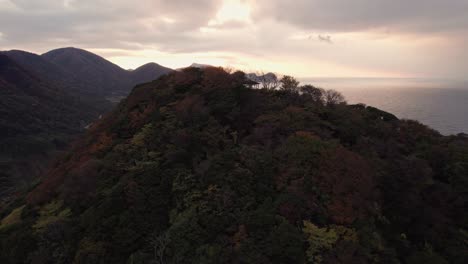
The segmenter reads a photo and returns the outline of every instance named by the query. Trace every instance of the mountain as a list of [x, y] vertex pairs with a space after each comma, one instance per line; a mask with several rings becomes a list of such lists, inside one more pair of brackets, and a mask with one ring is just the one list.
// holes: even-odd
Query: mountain
[[84, 50], [73, 48], [62, 48], [60, 49], [53, 50], [41, 55], [45, 59], [74, 74], [79, 79], [93, 84], [92, 90], [98, 94], [108, 96], [106, 95], [123, 94], [128, 93], [132, 87], [132, 83], [130, 81], [130, 73], [127, 71], [97, 55]]
[[169, 73], [173, 70], [155, 63], [148, 63], [130, 72], [131, 76], [132, 83], [139, 84], [148, 82], [156, 79], [165, 74]]
[[149, 63], [140, 67], [133, 71], [125, 70], [120, 67], [101, 57], [85, 50], [74, 48], [59, 48], [40, 55], [18, 50], [4, 51], [0, 53], [8, 56], [24, 68], [47, 81], [56, 85], [64, 88], [75, 94], [94, 99], [98, 98], [103, 99], [113, 97], [123, 97], [127, 95], [136, 84], [152, 81], [173, 70], [154, 63]]
[[126, 96], [136, 83], [151, 81], [171, 70], [155, 64], [148, 64], [132, 72], [124, 70], [99, 56], [83, 50], [72, 48], [64, 48], [51, 51], [41, 56], [33, 53], [17, 50], [6, 51], [0, 52], [2, 63], [0, 67], [1, 74], [0, 81], [2, 98], [0, 98], [0, 126], [2, 138], [0, 140], [0, 164], [2, 172], [0, 177], [4, 184], [0, 187], [0, 200], [10, 198], [11, 194], [33, 184], [36, 177], [50, 162], [56, 152], [65, 149], [68, 141], [84, 131], [84, 127], [94, 121], [101, 115], [110, 111], [113, 106], [112, 101], [117, 101]]
[[194, 63], [193, 62], [190, 66], [186, 67], [184, 67], [176, 69], [177, 71], [181, 71], [186, 69], [189, 68], [194, 68], [203, 69], [207, 68], [216, 67], [211, 65], [206, 64]]
[[207, 64], [192, 63], [189, 67], [204, 69], [204, 68], [215, 67]]
[[0, 262], [8, 263], [461, 263], [467, 260], [466, 242], [467, 236], [468, 138], [462, 135], [446, 137], [431, 129], [414, 121], [398, 119], [389, 113], [363, 105], [347, 105], [334, 91], [323, 91], [312, 86], [292, 87], [277, 90], [251, 89], [246, 86], [246, 76], [240, 72], [230, 74], [218, 68], [190, 68], [163, 76], [155, 81], [135, 87], [129, 96], [110, 114], [91, 127], [87, 134], [75, 143], [72, 151], [45, 173], [40, 183], [24, 196], [9, 204], [0, 214]]
[[[48, 164], [49, 157], [57, 150], [61, 149], [71, 137], [83, 131], [84, 126], [96, 119], [102, 109], [69, 93], [57, 86], [42, 79], [21, 66], [10, 58], [11, 52], [7, 55], [0, 53], [0, 172], [0, 199], [4, 199], [14, 192], [19, 191], [18, 187], [29, 186]], [[34, 55], [14, 51], [14, 58], [20, 57], [36, 65], [49, 65]], [[53, 64], [49, 69], [54, 69]]]
[[8, 51], [0, 52], [0, 54], [3, 54], [7, 56], [29, 72], [34, 74], [35, 76], [39, 76], [43, 79], [58, 86], [63, 87], [67, 89], [76, 91], [80, 93], [90, 94], [95, 95], [95, 93], [90, 92], [88, 87], [92, 86], [90, 83], [84, 82], [76, 77], [75, 75], [67, 70], [40, 56], [29, 52], [18, 50], [12, 50]]
[[148, 63], [133, 71], [126, 70], [95, 54], [81, 49], [73, 48], [62, 48], [47, 52], [40, 56], [45, 59], [74, 74], [76, 78], [92, 84], [91, 88], [100, 95], [107, 96], [126, 96], [136, 84], [152, 81], [172, 70], [154, 63]]

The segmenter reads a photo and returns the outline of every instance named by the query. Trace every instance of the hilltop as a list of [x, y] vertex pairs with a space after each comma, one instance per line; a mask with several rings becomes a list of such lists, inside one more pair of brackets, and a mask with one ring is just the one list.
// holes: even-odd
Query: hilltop
[[467, 216], [464, 207], [467, 201], [468, 139], [462, 135], [447, 137], [414, 121], [400, 120], [391, 114], [366, 105], [348, 105], [338, 93], [310, 86], [301, 86], [288, 75], [280, 80], [280, 89], [250, 89], [244, 72], [229, 74], [220, 68], [202, 68], [190, 68], [165, 75], [149, 83], [138, 85], [116, 109], [93, 126], [84, 137], [74, 143], [72, 151], [44, 174], [42, 181], [25, 196], [13, 202], [3, 211], [0, 229], [0, 262], [5, 263], [451, 263], [462, 263], [466, 260]]

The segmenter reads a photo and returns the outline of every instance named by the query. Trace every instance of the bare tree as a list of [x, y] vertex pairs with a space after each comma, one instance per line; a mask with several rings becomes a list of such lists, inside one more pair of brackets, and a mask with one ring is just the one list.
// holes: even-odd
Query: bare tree
[[265, 73], [262, 71], [263, 72], [258, 72], [254, 75], [258, 76], [256, 81], [260, 83], [260, 87], [263, 89], [272, 90], [274, 90], [278, 88], [280, 84], [279, 80], [276, 74], [272, 73]]
[[151, 243], [153, 247], [154, 255], [154, 262], [157, 264], [165, 264], [165, 253], [166, 249], [170, 242], [169, 234], [166, 231], [165, 233], [155, 236], [151, 238]]
[[334, 90], [326, 90], [324, 95], [326, 104], [329, 105], [335, 105], [343, 103], [345, 103], [345, 99], [343, 95], [339, 92]]

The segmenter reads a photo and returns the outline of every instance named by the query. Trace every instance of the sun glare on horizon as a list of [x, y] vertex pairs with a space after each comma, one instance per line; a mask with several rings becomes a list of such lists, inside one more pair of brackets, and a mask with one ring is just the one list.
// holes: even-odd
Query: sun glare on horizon
[[225, 0], [222, 6], [218, 12], [215, 19], [210, 21], [209, 25], [215, 25], [224, 23], [232, 21], [241, 22], [249, 22], [250, 20], [251, 9], [248, 3], [244, 1], [236, 0]]

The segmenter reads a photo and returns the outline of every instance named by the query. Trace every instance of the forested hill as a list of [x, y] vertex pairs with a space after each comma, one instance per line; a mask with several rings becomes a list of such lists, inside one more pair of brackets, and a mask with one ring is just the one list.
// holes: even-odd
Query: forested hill
[[127, 71], [97, 55], [84, 50], [73, 48], [62, 48], [40, 55], [18, 50], [0, 51], [0, 211], [8, 200], [15, 194], [34, 184], [38, 176], [49, 164], [57, 154], [65, 149], [70, 141], [76, 136], [83, 133], [87, 125], [97, 120], [100, 115], [109, 112], [121, 98], [125, 97], [136, 84], [151, 81], [172, 70], [152, 62], [133, 71]]
[[97, 119], [105, 105], [97, 105], [92, 101], [83, 100], [78, 97], [32, 73], [28, 71], [7, 56], [0, 54], [0, 210], [3, 206], [4, 199], [30, 185], [48, 164], [55, 151], [63, 149], [70, 139], [84, 130], [84, 126]]
[[466, 211], [468, 160], [468, 139], [463, 135], [446, 137], [414, 121], [399, 120], [390, 114], [365, 105], [346, 105], [339, 94], [309, 86], [300, 86], [291, 78], [283, 78], [281, 90], [250, 89], [242, 72], [231, 74], [217, 68], [196, 69], [189, 68], [136, 87], [117, 109], [90, 129], [89, 133], [76, 143], [71, 153], [44, 175], [42, 182], [25, 197], [14, 202], [2, 213], [0, 231], [0, 263], [465, 263], [468, 256], [467, 246], [468, 232]]

